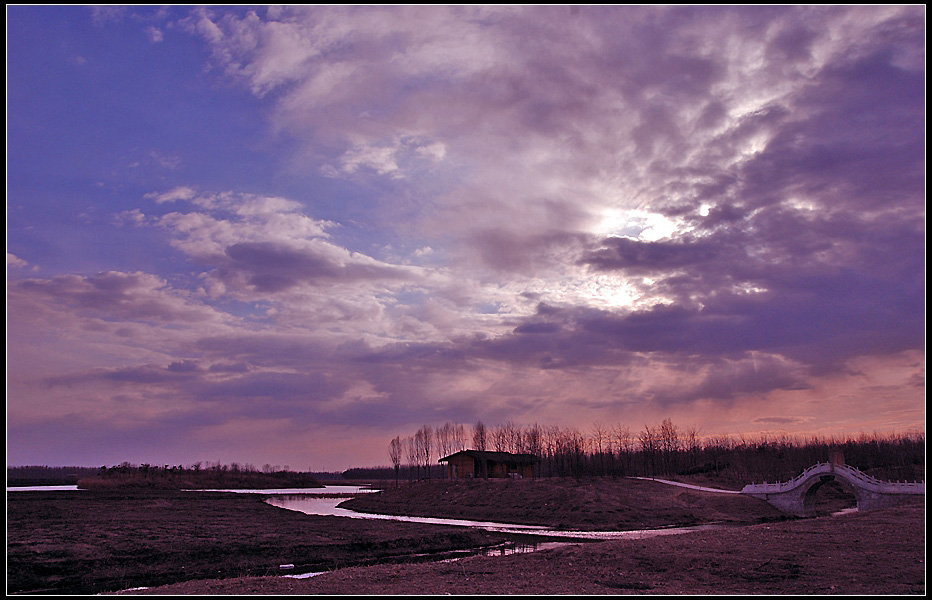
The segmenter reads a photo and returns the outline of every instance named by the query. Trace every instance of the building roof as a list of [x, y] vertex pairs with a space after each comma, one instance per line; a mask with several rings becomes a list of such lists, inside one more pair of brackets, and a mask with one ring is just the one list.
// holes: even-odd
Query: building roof
[[519, 464], [530, 464], [539, 462], [539, 458], [533, 454], [528, 454], [524, 453], [520, 454], [505, 452], [484, 451], [474, 450], [463, 450], [439, 459], [438, 462], [448, 461], [454, 457], [461, 455], [467, 455], [479, 459], [495, 462], [509, 462]]

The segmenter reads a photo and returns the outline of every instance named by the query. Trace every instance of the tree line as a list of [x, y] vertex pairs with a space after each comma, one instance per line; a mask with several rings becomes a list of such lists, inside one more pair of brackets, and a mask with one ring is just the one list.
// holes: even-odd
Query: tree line
[[80, 478], [96, 474], [98, 470], [94, 467], [63, 466], [59, 467], [32, 465], [25, 466], [7, 466], [7, 485], [12, 487], [21, 486], [62, 485], [76, 485]]
[[402, 464], [407, 464], [409, 479], [430, 479], [439, 475], [443, 471], [434, 463], [434, 458], [441, 458], [465, 449], [467, 441], [464, 425], [447, 422], [436, 428], [425, 424], [412, 435], [404, 438], [397, 436], [390, 441], [389, 454], [396, 480], [399, 478]]
[[897, 481], [924, 480], [925, 433], [887, 434], [861, 434], [857, 436], [792, 436], [787, 434], [751, 436], [703, 435], [696, 426], [680, 427], [667, 418], [634, 431], [628, 425], [595, 423], [587, 432], [574, 427], [520, 425], [512, 421], [489, 427], [479, 420], [467, 435], [465, 426], [448, 422], [439, 427], [424, 425], [411, 436], [393, 438], [389, 445], [391, 471], [397, 481], [404, 474], [411, 480], [444, 476], [445, 470], [435, 463], [439, 459], [464, 449], [482, 450], [533, 454], [540, 459], [535, 471], [538, 477], [630, 476], [657, 477], [703, 474], [737, 482], [785, 481], [791, 479], [813, 464], [827, 461], [829, 450], [841, 450], [848, 464], [878, 478]]
[[265, 464], [261, 470], [250, 464], [233, 463], [228, 465], [219, 462], [215, 464], [197, 462], [187, 467], [180, 465], [156, 465], [145, 463], [138, 465], [125, 462], [118, 465], [100, 467], [94, 475], [81, 478], [77, 483], [79, 488], [88, 489], [129, 488], [174, 489], [253, 489], [276, 488], [312, 488], [323, 487], [311, 474], [290, 471], [287, 466]]

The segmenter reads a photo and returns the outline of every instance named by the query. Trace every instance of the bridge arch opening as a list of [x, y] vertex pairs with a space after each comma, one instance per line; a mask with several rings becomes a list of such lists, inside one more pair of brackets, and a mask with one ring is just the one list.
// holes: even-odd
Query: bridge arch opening
[[850, 508], [858, 508], [858, 497], [857, 492], [854, 488], [845, 478], [832, 475], [822, 475], [814, 480], [805, 492], [803, 498], [803, 505], [807, 515], [824, 515]]

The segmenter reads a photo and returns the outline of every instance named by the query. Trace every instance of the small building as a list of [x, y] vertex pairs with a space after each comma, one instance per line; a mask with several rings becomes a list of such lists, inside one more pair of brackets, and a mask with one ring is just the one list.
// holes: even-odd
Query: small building
[[468, 478], [505, 478], [509, 477], [528, 478], [534, 477], [535, 465], [539, 462], [539, 458], [532, 454], [517, 454], [513, 453], [472, 450], [464, 450], [439, 459], [438, 462], [447, 462], [449, 479]]

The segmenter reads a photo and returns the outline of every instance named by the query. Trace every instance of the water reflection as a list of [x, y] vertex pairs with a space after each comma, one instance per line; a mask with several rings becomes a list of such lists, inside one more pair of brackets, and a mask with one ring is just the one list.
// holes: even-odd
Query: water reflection
[[[426, 554], [414, 554], [398, 558], [395, 562], [422, 562], [427, 561], [444, 563], [457, 561], [468, 557], [480, 555], [489, 557], [528, 553], [555, 548], [568, 545], [570, 542], [551, 542], [508, 542], [494, 546], [479, 548], [445, 551]], [[329, 571], [312, 571], [310, 572], [284, 574], [280, 576], [287, 578], [304, 579], [331, 572]], [[293, 568], [293, 564], [288, 566]]]
[[[186, 491], [223, 492], [248, 493], [255, 493], [267, 495], [292, 494], [313, 495], [353, 495], [379, 491], [368, 486], [352, 485], [331, 485], [321, 488], [286, 488], [264, 489], [215, 489], [185, 490]], [[78, 485], [47, 485], [45, 486], [23, 486], [7, 487], [6, 492], [33, 491], [79, 491]]]
[[520, 533], [535, 533], [545, 527], [526, 525], [512, 525], [490, 522], [452, 519], [390, 515], [362, 513], [338, 507], [346, 498], [329, 498], [302, 494], [294, 495], [280, 495], [268, 498], [266, 502], [274, 506], [300, 512], [311, 515], [326, 516], [336, 516], [354, 518], [393, 520], [431, 524], [477, 527], [497, 531]]
[[373, 489], [368, 486], [348, 485], [329, 485], [322, 488], [287, 488], [265, 489], [209, 489], [193, 490], [193, 491], [216, 492], [253, 493], [268, 495], [285, 495], [304, 496], [351, 495], [380, 491], [377, 489]]
[[[531, 543], [521, 542], [510, 542], [496, 546], [483, 548], [471, 554], [479, 554], [485, 556], [506, 556], [514, 554], [520, 554], [539, 551], [559, 547], [566, 546], [567, 542], [535, 542]], [[455, 558], [449, 560], [456, 560]]]
[[50, 485], [46, 486], [27, 486], [7, 487], [6, 492], [29, 491], [76, 491], [79, 489], [77, 485]]
[[524, 525], [468, 520], [361, 513], [338, 507], [343, 498], [332, 498], [312, 497], [301, 493], [301, 495], [280, 495], [268, 498], [266, 502], [274, 506], [311, 515], [354, 518], [391, 520], [431, 524], [476, 527], [500, 533], [521, 534], [531, 534], [548, 537], [587, 540], [640, 539], [663, 535], [670, 535], [717, 528], [722, 525], [709, 524], [697, 526], [625, 531], [570, 531], [549, 529], [543, 526]]

